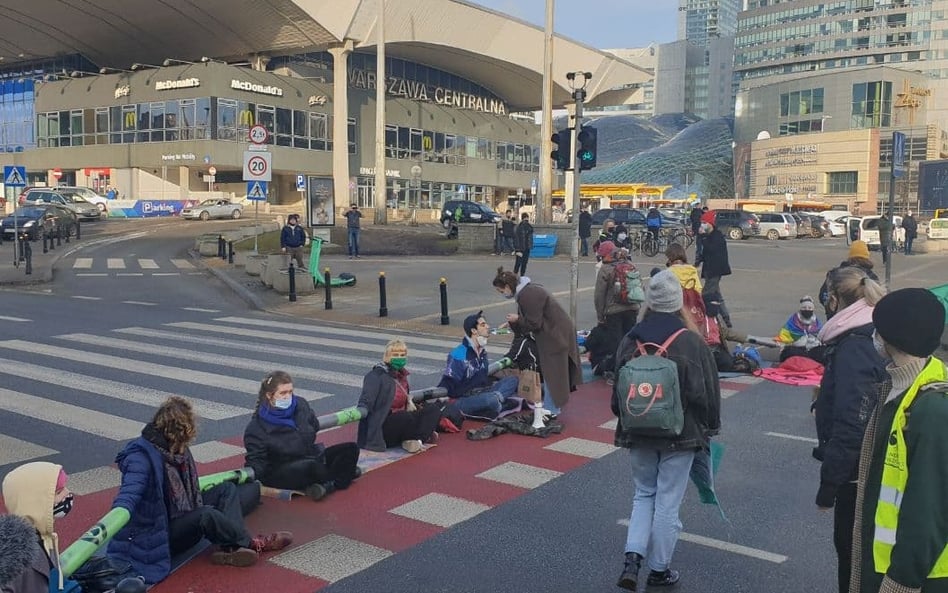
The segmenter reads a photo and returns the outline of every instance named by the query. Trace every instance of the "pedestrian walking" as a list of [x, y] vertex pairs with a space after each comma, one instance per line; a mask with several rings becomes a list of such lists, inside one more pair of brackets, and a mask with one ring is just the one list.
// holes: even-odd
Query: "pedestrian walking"
[[938, 345], [945, 319], [945, 309], [934, 294], [921, 288], [909, 288], [896, 291], [882, 298], [874, 309], [872, 317], [875, 328], [874, 345], [889, 362], [887, 369], [889, 378], [880, 387], [867, 426], [860, 454], [853, 542], [853, 569], [849, 592], [854, 593], [941, 593], [948, 591], [948, 518], [945, 513], [948, 496], [948, 388], [945, 362], [932, 356]]
[[658, 241], [662, 225], [662, 216], [660, 212], [657, 208], [653, 207], [649, 209], [646, 218], [646, 226], [652, 237], [656, 242]]
[[360, 258], [359, 251], [359, 240], [361, 225], [361, 219], [363, 215], [356, 204], [350, 204], [350, 210], [343, 214], [347, 220], [348, 250], [349, 254], [349, 259]]
[[639, 275], [634, 265], [628, 261], [614, 243], [607, 241], [600, 244], [598, 255], [601, 257], [602, 264], [597, 274], [594, 293], [594, 304], [596, 311], [598, 324], [606, 329], [616, 344], [636, 324], [642, 296], [641, 280], [637, 280]]
[[838, 561], [837, 573], [839, 593], [847, 593], [850, 579], [852, 552], [852, 537], [856, 505], [856, 485], [859, 451], [870, 411], [875, 403], [876, 386], [885, 379], [884, 363], [873, 345], [873, 308], [884, 295], [884, 289], [858, 267], [844, 267], [832, 273], [829, 280], [829, 308], [836, 313], [823, 327], [818, 334], [819, 341], [826, 345], [823, 361], [825, 368], [814, 407], [818, 444], [812, 455], [821, 462], [820, 481], [815, 503], [822, 510], [833, 509], [833, 539]]
[[891, 249], [893, 230], [893, 225], [890, 217], [890, 213], [886, 212], [882, 217], [878, 219], [878, 231], [881, 251], [884, 265], [888, 263], [890, 255]]
[[728, 328], [733, 327], [720, 287], [721, 278], [732, 274], [729, 262], [727, 242], [723, 234], [714, 224], [706, 221], [714, 218], [706, 216], [702, 225], [700, 233], [703, 236], [701, 254], [696, 261], [695, 266], [701, 266], [701, 277], [704, 281], [702, 295], [711, 297], [718, 302], [721, 316]]
[[530, 253], [532, 249], [534, 240], [534, 231], [533, 227], [529, 221], [529, 214], [524, 212], [521, 216], [521, 222], [517, 225], [515, 233], [516, 238], [515, 242], [516, 254], [514, 269], [514, 273], [523, 276], [525, 275]]
[[506, 298], [517, 300], [517, 313], [507, 314], [506, 321], [514, 332], [520, 334], [532, 334], [536, 340], [543, 388], [543, 401], [534, 408], [534, 428], [543, 428], [546, 418], [557, 416], [569, 399], [569, 395], [583, 380], [574, 324], [568, 314], [550, 293], [542, 285], [532, 283], [529, 277], [517, 275], [500, 267], [492, 283], [495, 290]]
[[581, 246], [581, 256], [586, 258], [589, 254], [589, 240], [591, 236], [592, 217], [587, 208], [582, 209], [579, 215], [579, 234]]
[[[646, 293], [646, 301], [639, 322], [623, 340], [617, 352], [617, 378], [612, 397], [612, 411], [620, 419], [615, 431], [615, 446], [630, 450], [634, 494], [625, 550], [624, 566], [617, 586], [636, 592], [643, 561], [649, 570], [647, 581], [648, 587], [665, 587], [675, 585], [680, 579], [680, 572], [669, 568], [682, 526], [679, 513], [696, 452], [710, 449], [710, 437], [720, 430], [720, 390], [717, 368], [711, 351], [684, 311], [684, 301], [680, 282], [672, 271], [663, 270], [651, 278]], [[630, 399], [644, 397], [661, 392], [664, 401], [678, 398], [681, 412], [681, 428], [676, 435], [671, 431], [661, 436], [656, 431], [640, 431], [631, 426], [622, 408], [628, 408]], [[623, 378], [623, 366], [639, 354], [642, 344], [663, 345], [666, 357], [675, 367], [677, 386], [657, 392], [647, 377], [629, 377], [647, 382], [650, 390], [643, 389], [646, 385], [625, 385]]]
[[516, 219], [512, 210], [507, 209], [502, 224], [504, 252], [514, 256], [516, 250], [515, 246], [516, 238]]
[[904, 231], [905, 241], [905, 255], [912, 255], [912, 248], [914, 241], [917, 237], [918, 223], [914, 217], [912, 211], [908, 211], [906, 215], [902, 220], [901, 227]]
[[298, 268], [305, 269], [303, 258], [303, 250], [307, 237], [305, 232], [299, 224], [299, 216], [295, 214], [291, 214], [283, 228], [280, 237], [281, 251], [288, 256], [289, 261], [296, 260]]
[[494, 223], [494, 238], [493, 255], [497, 256], [502, 254], [503, 250], [503, 223], [501, 218]]

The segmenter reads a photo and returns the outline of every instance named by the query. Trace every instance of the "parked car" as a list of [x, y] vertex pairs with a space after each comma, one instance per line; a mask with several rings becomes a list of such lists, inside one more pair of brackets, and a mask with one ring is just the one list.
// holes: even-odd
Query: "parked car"
[[623, 224], [626, 226], [646, 226], [646, 218], [644, 213], [637, 209], [629, 208], [603, 208], [592, 214], [592, 224], [601, 226], [607, 219], [612, 219], [618, 224]]
[[810, 229], [810, 236], [813, 238], [822, 238], [827, 233], [826, 220], [820, 216], [809, 213], [800, 213], [800, 216], [806, 221], [808, 221]]
[[61, 193], [55, 188], [33, 189], [26, 193], [24, 203], [25, 204], [49, 203], [58, 204], [67, 209], [73, 211], [78, 219], [84, 221], [92, 221], [101, 219], [102, 213], [96, 205], [85, 200], [82, 196], [72, 193]]
[[832, 237], [844, 236], [846, 233], [846, 222], [849, 217], [847, 216], [843, 216], [833, 220], [827, 220], [827, 230]]
[[789, 214], [785, 213], [766, 212], [764, 213], [756, 213], [759, 221], [760, 234], [773, 241], [781, 239], [797, 238], [797, 232], [796, 221]]
[[760, 234], [760, 225], [757, 216], [751, 212], [740, 210], [729, 210], [715, 210], [715, 223], [717, 227], [724, 235], [730, 239], [735, 240], [747, 239]]
[[[467, 223], [496, 223], [502, 219], [502, 215], [494, 211], [487, 205], [469, 200], [448, 200], [444, 205], [442, 209], [441, 222], [446, 229], [450, 229], [454, 222]], [[461, 210], [460, 220], [456, 216], [456, 212], [459, 207]]]
[[53, 189], [58, 193], [65, 196], [78, 196], [86, 201], [95, 205], [102, 213], [106, 213], [108, 209], [108, 199], [87, 187], [71, 186], [59, 186]]
[[[847, 245], [856, 240], [862, 240], [871, 248], [880, 246], [878, 226], [880, 215], [873, 215], [862, 217], [849, 217], [847, 220]], [[902, 217], [895, 214], [893, 217], [893, 236], [892, 238], [895, 243], [900, 244], [904, 241], [904, 229], [901, 229]]]
[[243, 204], [228, 199], [217, 198], [206, 200], [195, 206], [186, 208], [181, 211], [181, 217], [187, 219], [199, 219], [205, 221], [214, 218], [224, 218], [239, 219], [242, 215]]
[[34, 205], [27, 205], [18, 207], [13, 215], [7, 216], [0, 220], [0, 230], [2, 230], [4, 240], [13, 240], [15, 233], [27, 233], [29, 240], [39, 240], [42, 236], [44, 229], [44, 222], [49, 221], [49, 231], [53, 236], [59, 232], [65, 237], [74, 235], [77, 219], [73, 212], [57, 204], [38, 203]]

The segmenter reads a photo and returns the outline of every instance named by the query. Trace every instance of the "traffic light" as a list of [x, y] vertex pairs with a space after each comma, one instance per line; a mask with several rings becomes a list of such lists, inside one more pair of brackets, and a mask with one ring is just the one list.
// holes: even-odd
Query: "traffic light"
[[578, 137], [579, 148], [577, 154], [578, 161], [580, 165], [580, 170], [588, 170], [594, 168], [597, 163], [597, 128], [590, 126], [585, 126], [580, 129]]
[[554, 149], [551, 153], [551, 158], [555, 163], [557, 169], [565, 171], [571, 168], [571, 129], [567, 128], [552, 135], [552, 141], [554, 145]]

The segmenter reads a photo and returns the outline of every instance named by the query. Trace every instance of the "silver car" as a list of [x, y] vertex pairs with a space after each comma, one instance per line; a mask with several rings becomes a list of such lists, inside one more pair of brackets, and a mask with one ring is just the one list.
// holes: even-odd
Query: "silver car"
[[792, 215], [785, 213], [779, 213], [768, 212], [764, 213], [757, 213], [760, 227], [760, 234], [770, 240], [775, 241], [779, 239], [796, 238], [798, 233], [797, 228], [797, 224]]
[[94, 221], [99, 220], [102, 216], [102, 211], [94, 204], [86, 200], [81, 196], [77, 194], [64, 194], [54, 189], [32, 189], [26, 193], [23, 204], [34, 205], [42, 203], [53, 204], [57, 204], [74, 213], [79, 221]]
[[243, 205], [228, 199], [216, 198], [218, 199], [209, 199], [202, 202], [195, 206], [185, 208], [181, 213], [181, 217], [187, 219], [193, 219], [208, 220], [212, 218], [224, 218], [239, 219], [242, 214]]

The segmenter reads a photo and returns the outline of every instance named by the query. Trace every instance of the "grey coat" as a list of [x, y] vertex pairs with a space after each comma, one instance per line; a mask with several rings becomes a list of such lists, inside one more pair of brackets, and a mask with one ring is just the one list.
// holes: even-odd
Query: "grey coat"
[[543, 379], [556, 406], [560, 407], [566, 404], [569, 398], [569, 393], [582, 383], [581, 363], [576, 338], [575, 328], [567, 313], [551, 294], [539, 284], [528, 283], [519, 290], [516, 295], [519, 319], [511, 328], [516, 332], [532, 332], [536, 340]]
[[28, 520], [15, 515], [2, 515], [0, 519], [0, 593], [45, 593], [49, 590], [50, 560], [43, 547], [37, 531]]
[[379, 363], [364, 378], [362, 391], [357, 405], [368, 410], [367, 416], [359, 422], [357, 434], [357, 443], [360, 448], [381, 452], [387, 449], [383, 433], [383, 425], [389, 414], [393, 404], [396, 390], [395, 379], [390, 375], [385, 365]]
[[615, 287], [615, 271], [616, 267], [614, 262], [603, 262], [598, 273], [595, 286], [594, 301], [598, 321], [603, 322], [606, 316], [640, 309], [638, 304], [624, 303], [618, 302]]

